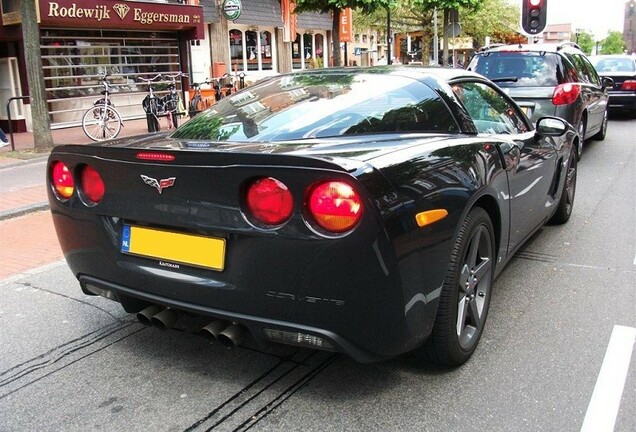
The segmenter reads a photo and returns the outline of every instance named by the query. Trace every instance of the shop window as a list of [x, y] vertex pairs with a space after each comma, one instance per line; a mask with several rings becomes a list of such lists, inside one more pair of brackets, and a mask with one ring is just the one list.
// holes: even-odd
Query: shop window
[[293, 69], [303, 69], [303, 62], [301, 58], [302, 48], [302, 40], [301, 35], [297, 33], [295, 41], [292, 44], [292, 65]]
[[275, 43], [273, 40], [273, 33], [268, 30], [261, 31], [253, 30], [247, 30], [243, 31], [234, 29], [229, 31], [230, 39], [230, 45], [232, 65], [231, 69], [243, 72], [270, 70], [274, 70], [273, 61], [273, 51], [275, 48]]
[[262, 70], [273, 70], [272, 55], [272, 33], [268, 31], [261, 31], [260, 34], [260, 54], [261, 60]]
[[[113, 101], [123, 117], [136, 117], [144, 114], [141, 104], [147, 88], [138, 78], [149, 78], [161, 73], [170, 74], [181, 70], [177, 33], [156, 32], [149, 38], [147, 32], [94, 30], [82, 30], [44, 29], [41, 38], [42, 63], [48, 104], [53, 125], [79, 123], [84, 112], [100, 95], [102, 88], [100, 76], [106, 72], [110, 73], [109, 81], [113, 95]], [[157, 80], [157, 84], [153, 87], [159, 96], [167, 93], [167, 81]], [[180, 81], [177, 79], [177, 86], [180, 91]]]
[[303, 37], [303, 55], [304, 59], [311, 59], [313, 55], [313, 35], [311, 34], [304, 34]]
[[258, 70], [257, 47], [257, 32], [253, 31], [245, 31], [246, 43], [247, 69], [249, 71]]
[[229, 31], [230, 55], [232, 66], [232, 70], [234, 70], [236, 65], [238, 70], [243, 70], [243, 33], [239, 30], [234, 29]]
[[321, 34], [315, 34], [315, 45], [316, 67], [321, 69], [324, 65], [324, 58], [325, 54], [324, 49], [324, 36]]

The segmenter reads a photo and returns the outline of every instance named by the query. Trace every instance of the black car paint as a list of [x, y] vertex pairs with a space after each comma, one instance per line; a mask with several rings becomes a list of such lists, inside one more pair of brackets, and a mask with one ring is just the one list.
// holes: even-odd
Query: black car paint
[[[497, 235], [497, 275], [516, 249], [551, 216], [566, 175], [557, 165], [566, 163], [571, 148], [529, 131], [519, 143], [506, 136], [485, 138], [474, 135], [474, 127], [463, 135], [429, 135], [344, 137], [306, 142], [302, 149], [285, 153], [284, 145], [273, 149], [263, 142], [247, 146], [224, 143], [208, 149], [160, 135], [89, 146], [58, 146], [49, 160], [63, 160], [72, 171], [88, 163], [102, 173], [107, 193], [98, 207], [84, 206], [79, 194], [62, 203], [48, 190], [53, 219], [67, 262], [86, 291], [86, 283], [112, 289], [128, 312], [137, 311], [149, 302], [204, 315], [236, 321], [248, 327], [257, 341], [265, 343], [261, 328], [266, 327], [323, 335], [358, 361], [372, 361], [397, 355], [419, 346], [431, 332], [442, 284], [459, 225], [473, 205], [483, 206], [490, 215]], [[125, 222], [226, 238], [228, 244], [225, 270], [218, 272], [184, 266], [164, 266], [161, 262], [123, 254], [119, 250], [121, 226]], [[359, 226], [345, 236], [326, 236], [309, 227], [302, 214], [303, 191], [313, 182], [324, 178], [341, 179], [353, 185], [364, 196], [365, 212]], [[244, 213], [239, 197], [248, 180], [261, 176], [273, 176], [287, 184], [294, 196], [296, 209], [290, 221], [276, 229], [262, 229]], [[415, 213], [436, 208], [448, 209], [448, 217], [431, 226], [420, 228], [415, 222]], [[175, 154], [174, 162], [141, 162], [134, 155], [143, 148]], [[141, 181], [141, 174], [155, 178], [176, 177], [175, 185], [161, 194]], [[451, 110], [467, 117], [450, 92], [439, 90]], [[528, 199], [510, 206], [511, 197], [521, 193]], [[530, 209], [528, 202], [541, 204]]]

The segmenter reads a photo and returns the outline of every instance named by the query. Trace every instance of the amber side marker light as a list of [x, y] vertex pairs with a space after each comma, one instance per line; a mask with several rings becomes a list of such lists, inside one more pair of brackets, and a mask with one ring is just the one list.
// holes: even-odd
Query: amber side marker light
[[62, 161], [54, 161], [51, 166], [51, 183], [59, 199], [63, 200], [67, 200], [73, 195], [75, 188], [73, 177], [67, 166]]
[[419, 213], [416, 216], [416, 221], [419, 227], [423, 227], [431, 224], [440, 220], [444, 218], [448, 215], [448, 211], [444, 209], [434, 209], [436, 210], [431, 210]]

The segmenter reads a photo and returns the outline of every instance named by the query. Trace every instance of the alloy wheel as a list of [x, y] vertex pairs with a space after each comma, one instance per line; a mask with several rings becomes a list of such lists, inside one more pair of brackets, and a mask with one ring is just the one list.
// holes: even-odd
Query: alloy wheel
[[493, 248], [488, 230], [484, 225], [480, 225], [473, 233], [463, 262], [458, 280], [459, 297], [457, 308], [457, 318], [456, 329], [459, 343], [462, 349], [469, 349], [473, 344], [475, 336], [479, 335], [485, 321], [485, 307], [492, 285]]

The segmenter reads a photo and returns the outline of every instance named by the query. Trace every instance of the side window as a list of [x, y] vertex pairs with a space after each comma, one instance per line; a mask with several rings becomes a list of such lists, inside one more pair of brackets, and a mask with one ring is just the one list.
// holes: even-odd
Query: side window
[[595, 84], [594, 77], [590, 75], [591, 72], [587, 66], [585, 59], [581, 55], [577, 54], [571, 54], [570, 57], [574, 64], [578, 74], [582, 82], [588, 83]]
[[594, 67], [585, 56], [580, 56], [581, 62], [583, 66], [589, 82], [598, 86], [602, 85], [601, 84], [600, 79]]
[[476, 128], [479, 133], [497, 134], [515, 134], [527, 132], [529, 129], [520, 112], [518, 112], [517, 108], [510, 104], [506, 98], [493, 88], [483, 83], [471, 82], [461, 82], [452, 85], [452, 89], [457, 97], [462, 103], [472, 118]]

